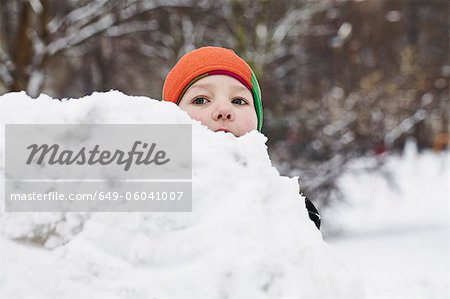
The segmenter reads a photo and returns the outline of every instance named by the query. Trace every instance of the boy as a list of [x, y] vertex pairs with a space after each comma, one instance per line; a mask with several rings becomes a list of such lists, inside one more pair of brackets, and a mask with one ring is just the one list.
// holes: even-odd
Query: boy
[[214, 131], [222, 130], [232, 133], [238, 137], [255, 129], [261, 130], [262, 124], [262, 107], [261, 94], [256, 77], [248, 64], [231, 50], [218, 47], [203, 47], [189, 53], [182, 57], [169, 73], [166, 78], [163, 89], [163, 100], [176, 103], [192, 117]]
[[[256, 76], [248, 64], [231, 50], [219, 47], [203, 47], [192, 51], [183, 56], [172, 69], [167, 76], [163, 88], [163, 100], [174, 102], [194, 119], [199, 121], [213, 131], [225, 131], [239, 137], [253, 130], [261, 131], [263, 118], [263, 111], [260, 88]], [[308, 210], [310, 219], [320, 228], [320, 216], [312, 203], [306, 199], [306, 206]]]

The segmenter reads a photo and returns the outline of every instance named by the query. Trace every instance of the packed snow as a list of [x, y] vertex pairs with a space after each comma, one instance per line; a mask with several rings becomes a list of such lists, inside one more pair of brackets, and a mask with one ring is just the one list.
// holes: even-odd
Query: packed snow
[[[333, 248], [323, 241], [321, 234], [309, 219], [304, 204], [304, 198], [298, 194], [298, 179], [280, 176], [267, 154], [266, 137], [255, 131], [238, 138], [223, 132], [215, 133], [191, 119], [174, 104], [141, 97], [128, 96], [116, 91], [104, 93], [95, 93], [84, 98], [56, 100], [44, 95], [32, 100], [23, 92], [6, 94], [0, 97], [0, 119], [2, 123], [107, 124], [192, 124], [193, 146], [192, 165], [193, 203], [192, 212], [114, 213], [6, 213], [2, 204], [2, 215], [0, 245], [2, 264], [0, 268], [0, 292], [4, 298], [251, 298], [364, 298], [359, 270], [350, 267], [348, 261], [338, 256]], [[3, 125], [0, 129], [0, 176], [4, 181], [5, 163], [4, 147], [5, 133]], [[0, 185], [0, 195], [4, 201], [4, 184]]]

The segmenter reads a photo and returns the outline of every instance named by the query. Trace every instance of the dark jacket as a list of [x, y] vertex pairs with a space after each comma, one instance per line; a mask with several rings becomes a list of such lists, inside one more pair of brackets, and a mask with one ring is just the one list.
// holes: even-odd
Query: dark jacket
[[308, 211], [309, 218], [315, 223], [316, 227], [320, 230], [321, 221], [321, 217], [318, 211], [312, 202], [305, 197], [305, 204]]

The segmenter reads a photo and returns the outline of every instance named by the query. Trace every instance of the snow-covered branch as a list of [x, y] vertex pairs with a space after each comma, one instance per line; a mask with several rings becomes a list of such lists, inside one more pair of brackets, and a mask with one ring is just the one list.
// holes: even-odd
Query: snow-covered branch
[[61, 36], [52, 41], [47, 47], [46, 51], [49, 55], [53, 55], [58, 52], [66, 48], [77, 45], [97, 35], [109, 30], [108, 34], [115, 35], [125, 34], [125, 32], [148, 30], [153, 30], [156, 28], [149, 22], [134, 22], [129, 25], [122, 22], [127, 22], [138, 15], [161, 7], [180, 6], [188, 6], [187, 1], [175, 0], [177, 1], [140, 1], [138, 0], [129, 2], [117, 1], [109, 1], [99, 0], [88, 4], [71, 12], [61, 21], [55, 20], [51, 22], [50, 31], [56, 33], [61, 28], [67, 28], [66, 31], [61, 33]]
[[12, 85], [13, 81], [12, 71], [14, 70], [15, 66], [13, 62], [10, 58], [8, 54], [0, 47], [0, 80], [7, 86], [8, 86]]
[[329, 4], [324, 1], [318, 1], [307, 4], [305, 7], [298, 8], [291, 11], [282, 19], [278, 23], [275, 28], [272, 34], [272, 39], [274, 47], [279, 45], [288, 35], [293, 35], [297, 36], [308, 32], [310, 26], [309, 22], [312, 16], [316, 14], [329, 8]]
[[426, 110], [422, 109], [416, 111], [412, 116], [408, 117], [403, 120], [393, 129], [387, 134], [386, 134], [384, 139], [386, 144], [390, 145], [398, 138], [405, 133], [407, 133], [414, 125], [423, 120], [427, 117], [428, 114]]
[[114, 15], [110, 14], [106, 14], [101, 17], [97, 21], [82, 28], [78, 31], [72, 33], [67, 36], [58, 39], [51, 43], [47, 47], [47, 52], [52, 55], [67, 47], [73, 46], [78, 44], [99, 33], [107, 29], [115, 23], [116, 19]]
[[113, 26], [107, 29], [106, 32], [107, 35], [113, 37], [117, 37], [125, 35], [139, 32], [152, 31], [157, 29], [158, 28], [158, 24], [155, 20], [151, 20], [149, 21], [133, 21], [118, 25], [117, 26]]

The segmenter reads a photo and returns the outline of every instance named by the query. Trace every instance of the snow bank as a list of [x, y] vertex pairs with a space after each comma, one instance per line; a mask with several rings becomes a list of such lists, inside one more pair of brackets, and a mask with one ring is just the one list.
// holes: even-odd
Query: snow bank
[[[214, 133], [192, 120], [174, 104], [156, 101], [145, 97], [131, 97], [115, 91], [105, 93], [95, 93], [84, 98], [58, 101], [44, 95], [35, 100], [27, 97], [25, 93], [10, 93], [0, 97], [0, 119], [2, 123], [70, 123], [74, 124], [107, 123], [121, 124], [140, 123], [165, 124], [193, 124], [193, 212], [186, 213], [5, 213], [1, 225], [0, 244], [3, 260], [0, 270], [0, 291], [5, 298], [331, 298], [362, 298], [358, 275], [346, 266], [345, 262], [337, 258], [308, 217], [303, 198], [298, 193], [297, 178], [281, 177], [267, 156], [266, 137], [256, 131], [239, 138], [226, 133]], [[0, 176], [4, 181], [4, 125], [0, 129]], [[4, 201], [4, 190], [0, 189], [0, 196]]]

